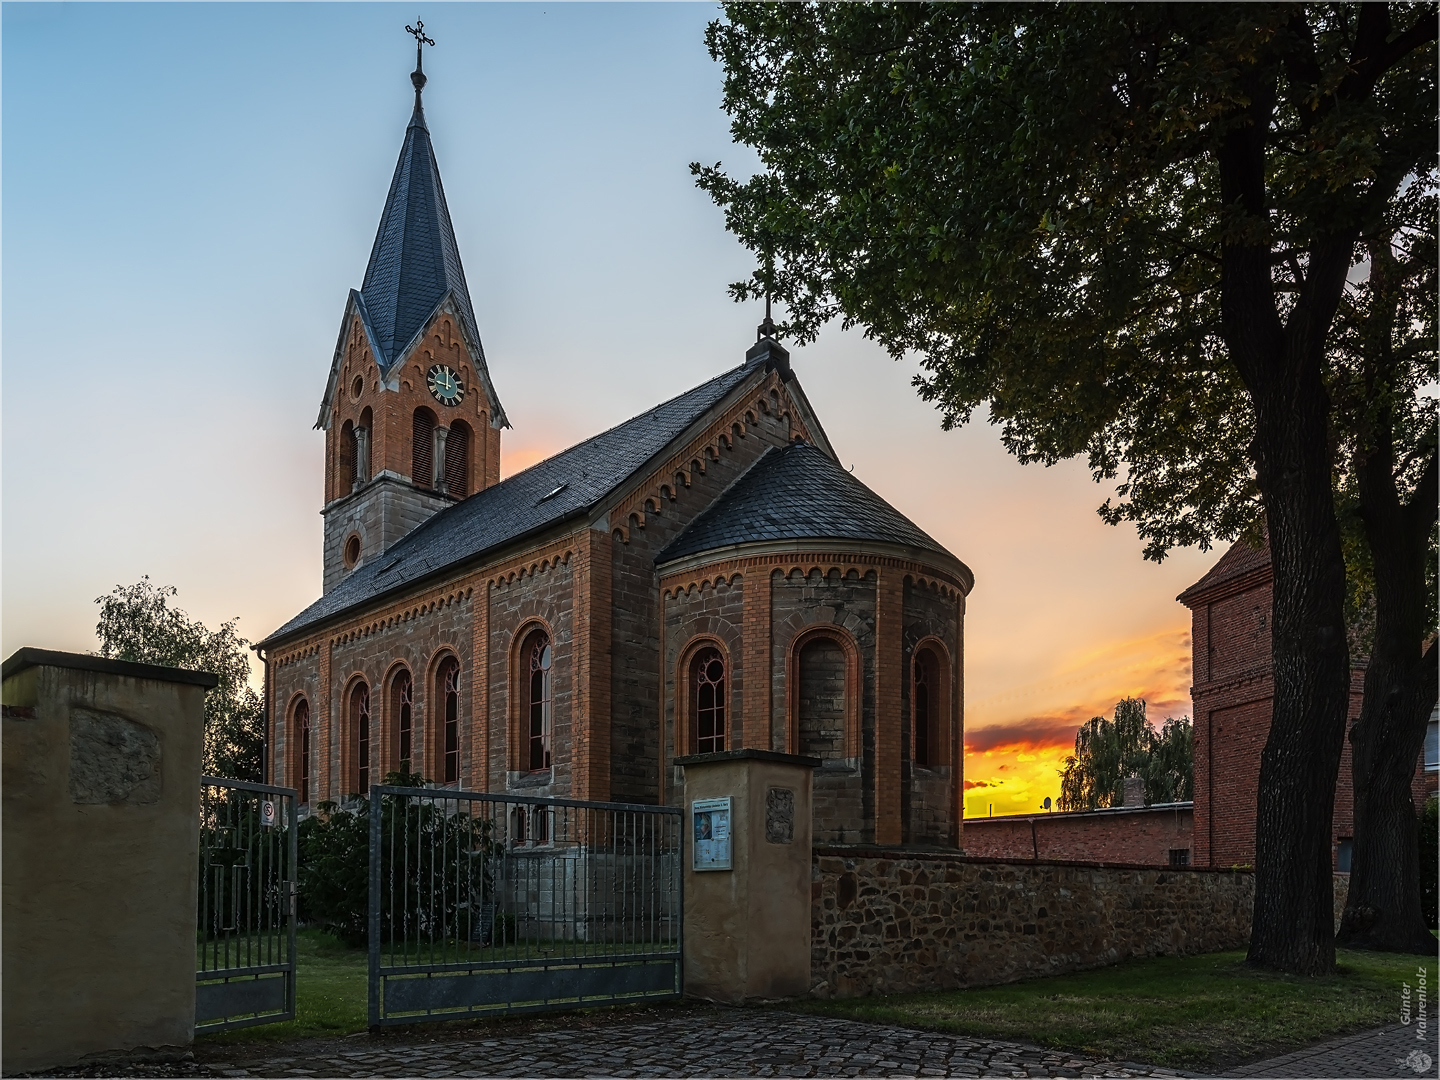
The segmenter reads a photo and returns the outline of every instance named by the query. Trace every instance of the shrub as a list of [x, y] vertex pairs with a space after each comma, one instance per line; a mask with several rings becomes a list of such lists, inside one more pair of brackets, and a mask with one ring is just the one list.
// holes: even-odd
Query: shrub
[[[460, 938], [488, 943], [496, 926], [503, 941], [514, 934], [492, 902], [482, 902], [494, 896], [492, 820], [445, 812], [443, 801], [415, 800], [386, 795], [381, 798], [382, 941], [398, 935], [410, 941]], [[370, 800], [357, 797], [349, 807], [323, 802], [299, 827], [300, 918], [325, 929], [349, 945], [359, 946], [368, 942], [369, 850], [371, 815]], [[392, 772], [383, 779], [386, 786], [421, 787], [428, 783], [419, 774]], [[398, 853], [392, 866], [391, 852]]]

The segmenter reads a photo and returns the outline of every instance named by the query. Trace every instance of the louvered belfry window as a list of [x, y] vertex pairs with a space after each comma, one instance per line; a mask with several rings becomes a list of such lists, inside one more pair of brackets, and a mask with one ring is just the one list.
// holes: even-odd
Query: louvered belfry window
[[456, 421], [450, 427], [445, 446], [445, 466], [446, 488], [448, 493], [460, 498], [466, 497], [469, 493], [469, 475], [470, 429], [464, 422]]
[[434, 470], [434, 433], [436, 422], [434, 414], [427, 408], [422, 407], [415, 411], [413, 419], [412, 480], [417, 487], [428, 488], [433, 487]]
[[339, 496], [344, 496], [353, 489], [356, 478], [356, 444], [354, 424], [347, 419], [342, 427], [337, 447], [339, 462]]

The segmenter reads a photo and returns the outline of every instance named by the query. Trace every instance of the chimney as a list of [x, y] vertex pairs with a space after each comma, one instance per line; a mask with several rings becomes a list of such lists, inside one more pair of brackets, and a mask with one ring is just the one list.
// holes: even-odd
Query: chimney
[[1124, 778], [1123, 799], [1121, 805], [1127, 807], [1140, 807], [1145, 805], [1144, 782], [1142, 778], [1135, 776]]

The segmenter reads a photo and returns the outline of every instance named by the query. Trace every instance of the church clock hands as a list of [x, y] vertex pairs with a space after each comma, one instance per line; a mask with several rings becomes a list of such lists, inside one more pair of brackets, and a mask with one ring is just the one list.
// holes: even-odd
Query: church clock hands
[[447, 406], [457, 406], [463, 399], [465, 391], [459, 374], [447, 365], [437, 364], [428, 369], [427, 382], [429, 391], [436, 400]]

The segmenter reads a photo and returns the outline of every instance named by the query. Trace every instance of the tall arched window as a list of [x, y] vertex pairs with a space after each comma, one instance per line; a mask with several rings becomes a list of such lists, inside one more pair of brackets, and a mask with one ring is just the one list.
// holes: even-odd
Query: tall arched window
[[307, 701], [303, 698], [296, 703], [293, 714], [292, 730], [295, 741], [294, 781], [298, 794], [299, 805], [308, 805], [310, 801], [311, 787], [311, 742], [310, 709]]
[[413, 754], [413, 683], [409, 671], [402, 669], [393, 677], [391, 685], [391, 714], [394, 719], [395, 731], [392, 755], [398, 769], [410, 771]]
[[337, 445], [339, 474], [339, 496], [344, 496], [353, 489], [356, 479], [356, 449], [355, 426], [352, 421], [346, 420], [342, 427]]
[[434, 434], [437, 422], [434, 413], [425, 406], [415, 409], [412, 424], [412, 480], [415, 485], [424, 488], [434, 487]]
[[353, 686], [350, 697], [350, 722], [354, 770], [351, 776], [353, 784], [352, 791], [363, 795], [367, 794], [371, 782], [370, 765], [370, 698], [368, 685], [362, 681]]
[[696, 753], [720, 752], [726, 749], [726, 673], [724, 660], [718, 649], [707, 648], [700, 651], [692, 662], [691, 675], [695, 721]]
[[446, 657], [437, 671], [435, 700], [438, 707], [436, 729], [437, 771], [447, 785], [459, 782], [459, 730], [460, 726], [459, 707], [460, 673], [459, 661], [452, 657]]
[[457, 420], [450, 425], [448, 436], [445, 443], [445, 471], [446, 489], [448, 493], [460, 498], [465, 498], [469, 493], [469, 460], [471, 440], [471, 430], [465, 422]]
[[845, 747], [847, 663], [845, 652], [840, 643], [830, 637], [815, 637], [803, 644], [798, 654], [798, 717], [799, 753], [825, 760], [838, 760], [847, 756]]
[[525, 712], [528, 734], [526, 759], [528, 768], [534, 772], [552, 767], [553, 697], [553, 678], [554, 652], [548, 636], [544, 631], [538, 630], [531, 634], [522, 653], [527, 679], [526, 708]]
[[913, 667], [912, 700], [913, 727], [912, 732], [912, 756], [915, 764], [927, 766], [938, 763], [936, 759], [938, 726], [941, 722], [938, 666], [935, 655], [931, 650], [922, 648], [916, 651]]

